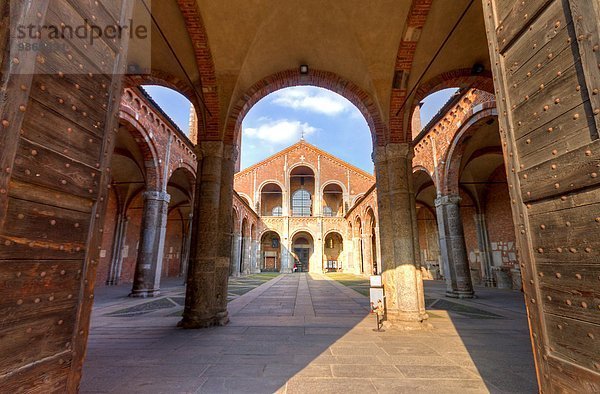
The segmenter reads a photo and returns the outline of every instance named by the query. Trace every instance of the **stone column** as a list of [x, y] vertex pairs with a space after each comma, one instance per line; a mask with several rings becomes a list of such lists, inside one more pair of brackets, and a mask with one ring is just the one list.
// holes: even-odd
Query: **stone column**
[[[218, 325], [225, 325], [228, 321], [227, 312], [222, 309], [227, 300], [227, 291], [222, 289], [222, 276], [225, 276], [225, 288], [229, 272], [229, 259], [225, 259], [226, 265], [222, 268], [223, 262], [219, 255], [221, 243], [221, 235], [219, 226], [221, 222], [221, 188], [223, 164], [223, 142], [200, 142], [197, 154], [199, 159], [194, 208], [191, 249], [187, 282], [185, 308], [182, 319], [178, 325], [185, 328], [200, 328]], [[229, 212], [229, 232], [231, 232], [231, 204], [226, 208]], [[231, 240], [227, 246], [230, 255]]]
[[138, 252], [133, 286], [130, 297], [153, 297], [159, 295], [160, 284], [166, 229], [168, 209], [170, 198], [168, 193], [160, 191], [148, 191], [144, 193], [144, 207], [139, 248]]
[[[192, 215], [190, 215], [188, 222], [186, 226], [187, 228], [185, 236], [185, 244], [184, 242], [185, 248], [182, 254], [180, 274], [181, 277], [186, 278], [187, 276], [188, 265], [189, 259], [191, 240]], [[193, 200], [192, 203], [193, 205]]]
[[233, 190], [235, 167], [239, 154], [237, 147], [232, 145], [223, 145], [223, 157], [221, 161], [221, 178], [219, 208], [219, 229], [218, 250], [215, 271], [215, 310], [219, 325], [227, 324], [229, 321], [227, 309], [227, 303], [229, 271], [232, 256], [230, 246], [232, 241], [233, 219]]
[[375, 229], [376, 239], [376, 249], [374, 252], [377, 257], [377, 263], [378, 265], [377, 270], [378, 270], [377, 274], [381, 274], [382, 270], [381, 263], [382, 260], [381, 255], [381, 250], [380, 241], [381, 239], [379, 235], [380, 234], [379, 227], [378, 225]]
[[484, 271], [484, 282], [486, 287], [496, 287], [496, 281], [493, 274], [492, 267], [492, 258], [491, 247], [487, 230], [485, 214], [481, 213], [474, 214], [479, 248], [481, 252], [480, 256], [481, 258]]
[[[325, 253], [325, 240], [323, 236], [323, 220], [322, 216], [317, 218], [317, 225], [316, 238], [314, 241], [314, 252], [309, 264], [309, 272], [323, 273], [326, 260]], [[319, 197], [320, 199], [323, 197]]]
[[355, 266], [355, 270], [357, 274], [363, 274], [362, 268], [363, 262], [363, 254], [361, 244], [362, 246], [362, 239], [359, 235], [359, 237], [353, 237], [354, 245], [354, 255], [355, 257], [354, 262]]
[[420, 266], [419, 256], [415, 254], [415, 238], [413, 222], [416, 218], [416, 209], [412, 187], [412, 148], [407, 144], [389, 144], [384, 147], [375, 147], [374, 158], [376, 173], [379, 228], [381, 240], [382, 274], [386, 297], [387, 322], [405, 329], [416, 329], [426, 327], [423, 323], [428, 317], [422, 307], [424, 303], [424, 296], [419, 274]]
[[372, 238], [372, 234], [362, 234], [363, 253], [363, 257], [365, 265], [365, 273], [368, 275], [373, 275], [373, 261]]
[[251, 252], [252, 250], [251, 259], [251, 264], [252, 268], [251, 273], [257, 274], [256, 273], [261, 273], [260, 264], [260, 256], [259, 258], [260, 250], [260, 242], [257, 240], [252, 240], [252, 245]]
[[456, 298], [472, 298], [474, 294], [467, 255], [462, 222], [459, 204], [461, 200], [458, 195], [439, 196], [435, 201], [440, 242], [440, 250], [446, 278], [447, 287], [446, 296]]
[[231, 256], [232, 256], [230, 264], [230, 275], [238, 278], [240, 270], [239, 265], [241, 254], [241, 246], [242, 238], [240, 233], [234, 233], [232, 243], [232, 252]]
[[128, 219], [124, 212], [119, 212], [117, 218], [113, 240], [113, 244], [111, 260], [108, 277], [106, 281], [106, 285], [118, 285], [119, 283], [122, 263], [122, 247], [126, 232], [127, 224]]
[[292, 241], [290, 237], [289, 230], [289, 216], [284, 218], [282, 239], [280, 239], [280, 244], [281, 266], [280, 273], [292, 273], [293, 269], [293, 258], [291, 254]]
[[248, 275], [251, 271], [251, 252], [252, 242], [250, 236], [242, 238], [243, 249], [241, 250], [242, 255], [242, 264], [241, 275]]

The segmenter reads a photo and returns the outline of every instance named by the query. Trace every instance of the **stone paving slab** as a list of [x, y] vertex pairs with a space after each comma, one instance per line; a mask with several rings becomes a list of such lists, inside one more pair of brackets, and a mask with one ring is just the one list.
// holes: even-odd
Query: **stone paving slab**
[[[112, 311], [139, 304], [137, 300], [119, 301], [115, 298], [102, 302], [94, 310], [88, 349], [81, 389], [82, 393], [334, 393], [472, 393], [503, 392], [532, 393], [537, 391], [524, 307], [519, 308], [518, 297], [511, 293], [486, 290], [473, 302], [461, 300], [461, 306], [480, 309], [503, 317], [492, 321], [456, 315], [453, 311], [431, 310], [433, 329], [422, 331], [403, 331], [392, 329], [374, 333], [374, 317], [368, 314], [368, 298], [324, 275], [302, 274], [280, 275], [236, 298], [229, 303], [231, 323], [227, 326], [198, 330], [183, 330], [175, 327], [179, 317], [168, 316], [162, 311], [128, 317], [106, 316]], [[426, 291], [431, 299], [438, 299], [443, 295], [444, 285], [439, 283], [426, 283]], [[173, 287], [165, 296], [182, 293], [182, 288]]]

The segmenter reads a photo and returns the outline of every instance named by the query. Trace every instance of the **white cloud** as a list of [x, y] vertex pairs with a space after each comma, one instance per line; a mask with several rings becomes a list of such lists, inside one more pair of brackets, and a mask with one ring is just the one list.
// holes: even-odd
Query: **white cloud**
[[305, 110], [330, 116], [336, 116], [348, 111], [352, 111], [354, 108], [350, 101], [339, 95], [325, 89], [312, 87], [294, 87], [283, 89], [273, 93], [273, 103], [281, 106], [298, 110]]
[[295, 121], [285, 119], [277, 120], [265, 119], [266, 122], [256, 127], [244, 127], [243, 132], [244, 136], [274, 144], [287, 144], [295, 142], [301, 138], [303, 131], [305, 136], [315, 133], [317, 129], [305, 122]]

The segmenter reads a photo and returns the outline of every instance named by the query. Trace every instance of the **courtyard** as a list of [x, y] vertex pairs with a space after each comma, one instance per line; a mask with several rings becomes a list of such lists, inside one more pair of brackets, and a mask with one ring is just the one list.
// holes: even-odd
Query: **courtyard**
[[416, 331], [401, 331], [387, 326], [383, 332], [375, 332], [375, 317], [368, 312], [367, 278], [349, 274], [303, 274], [262, 274], [230, 279], [228, 308], [231, 321], [227, 326], [191, 331], [176, 328], [183, 308], [184, 289], [181, 279], [169, 279], [163, 285], [161, 296], [153, 299], [129, 299], [127, 285], [100, 289], [96, 294], [90, 337], [81, 388], [82, 393], [220, 393], [224, 392], [281, 393], [315, 392], [324, 393], [380, 392], [385, 393], [419, 392], [470, 393], [503, 392], [534, 393], [537, 387], [523, 298], [521, 292], [493, 289], [477, 288], [478, 299], [457, 300], [444, 298], [445, 283], [426, 280], [426, 300], [432, 329]]

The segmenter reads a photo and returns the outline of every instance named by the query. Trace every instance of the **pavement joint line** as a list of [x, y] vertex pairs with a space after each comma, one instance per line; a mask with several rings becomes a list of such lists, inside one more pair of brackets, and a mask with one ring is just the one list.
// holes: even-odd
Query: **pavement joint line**
[[276, 277], [267, 281], [259, 286], [248, 292], [234, 299], [228, 304], [228, 308], [229, 316], [233, 316], [241, 311], [257, 298], [283, 279], [286, 275], [280, 275]]

